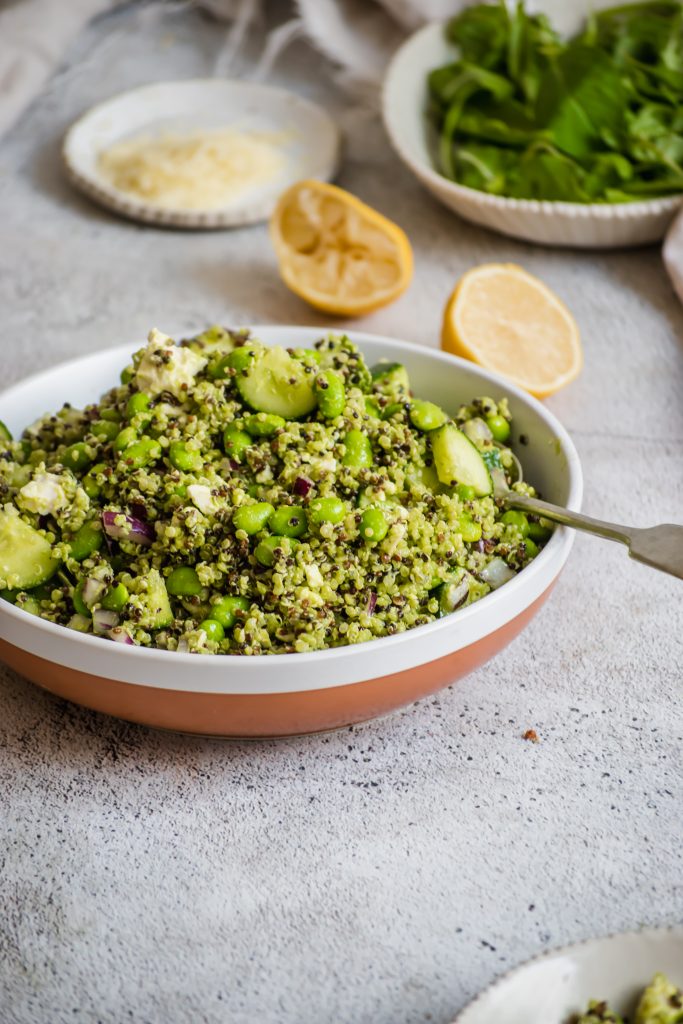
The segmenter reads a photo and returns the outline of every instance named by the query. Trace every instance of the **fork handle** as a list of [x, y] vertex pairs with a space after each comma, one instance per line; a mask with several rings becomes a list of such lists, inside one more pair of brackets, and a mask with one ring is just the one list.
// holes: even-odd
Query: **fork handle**
[[608, 539], [623, 543], [630, 547], [633, 539], [633, 532], [632, 528], [606, 522], [560, 507], [539, 499], [509, 491], [503, 496], [503, 500], [507, 506], [529, 512], [558, 523], [589, 532]]

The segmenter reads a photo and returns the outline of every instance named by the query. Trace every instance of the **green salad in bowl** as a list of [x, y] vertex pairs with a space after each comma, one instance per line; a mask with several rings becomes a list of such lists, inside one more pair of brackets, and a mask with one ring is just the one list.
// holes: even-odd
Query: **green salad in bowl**
[[29, 425], [16, 441], [4, 429], [0, 438], [0, 590], [2, 598], [51, 622], [127, 644], [192, 653], [253, 655], [317, 651], [387, 636], [429, 622], [473, 603], [509, 580], [533, 560], [550, 534], [549, 524], [503, 508], [497, 498], [508, 488], [533, 494], [511, 447], [511, 418], [505, 398], [475, 397], [450, 416], [427, 397], [413, 397], [405, 366], [388, 360], [371, 367], [345, 335], [326, 335], [312, 348], [267, 347], [246, 331], [214, 327], [177, 345], [156, 329], [121, 374], [121, 383], [82, 409], [67, 405]]
[[[681, 1024], [683, 1020], [683, 992], [662, 973], [657, 973], [651, 983], [643, 992], [638, 1003], [633, 1020], [633, 1024]], [[585, 1013], [572, 1019], [571, 1024], [628, 1024], [628, 1019], [613, 1011], [607, 1002], [594, 1000], [589, 1005]]]

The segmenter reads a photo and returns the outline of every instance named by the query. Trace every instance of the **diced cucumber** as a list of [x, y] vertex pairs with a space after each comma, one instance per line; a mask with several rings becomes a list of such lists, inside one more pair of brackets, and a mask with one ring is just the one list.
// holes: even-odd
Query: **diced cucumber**
[[282, 347], [272, 347], [258, 354], [235, 378], [235, 383], [242, 398], [255, 411], [278, 415], [288, 420], [303, 418], [317, 407], [317, 399], [313, 388], [314, 374], [306, 372], [305, 364], [291, 357]]
[[0, 589], [26, 589], [34, 587], [50, 578], [60, 563], [53, 557], [51, 545], [43, 535], [22, 520], [14, 507], [6, 504], [4, 509], [0, 509]]
[[173, 615], [164, 579], [156, 569], [152, 569], [143, 577], [138, 577], [130, 587], [134, 595], [131, 602], [135, 606], [142, 612], [141, 617], [136, 621], [142, 628], [155, 630], [168, 626], [173, 620]]
[[406, 367], [402, 364], [395, 362], [387, 361], [376, 363], [371, 369], [373, 384], [378, 385], [383, 388], [401, 391], [408, 395], [410, 386], [408, 373]]
[[478, 450], [466, 436], [452, 423], [448, 423], [432, 432], [429, 436], [438, 477], [442, 484], [449, 486], [463, 484], [474, 487], [477, 497], [482, 497], [491, 494], [493, 486], [488, 467]]
[[9, 429], [4, 422], [0, 420], [0, 442], [12, 442], [12, 435]]

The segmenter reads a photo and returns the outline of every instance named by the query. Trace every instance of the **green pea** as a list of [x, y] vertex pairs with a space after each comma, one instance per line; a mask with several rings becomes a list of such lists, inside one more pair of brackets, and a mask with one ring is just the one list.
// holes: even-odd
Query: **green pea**
[[458, 521], [459, 527], [459, 531], [463, 539], [467, 543], [474, 543], [481, 539], [482, 533], [482, 527], [480, 523], [472, 519], [468, 516], [461, 516]]
[[502, 443], [508, 439], [510, 434], [510, 424], [502, 415], [493, 415], [486, 418], [486, 422], [495, 440]]
[[224, 629], [231, 629], [239, 619], [238, 612], [248, 612], [250, 608], [250, 603], [247, 598], [240, 596], [227, 596], [222, 598], [211, 607], [211, 619], [219, 622]]
[[90, 431], [100, 442], [105, 441], [112, 441], [119, 434], [119, 424], [109, 420], [101, 419], [91, 423]]
[[91, 450], [86, 444], [79, 442], [67, 447], [61, 459], [64, 466], [75, 472], [81, 472], [88, 468], [93, 461], [92, 457]]
[[138, 437], [138, 432], [132, 427], [127, 427], [120, 431], [114, 439], [113, 442], [113, 446], [114, 450], [119, 452], [123, 451], [136, 441]]
[[196, 596], [202, 591], [202, 585], [194, 568], [187, 566], [178, 566], [172, 570], [166, 581], [166, 588], [169, 594], [176, 596], [183, 597]]
[[337, 524], [343, 520], [347, 512], [347, 508], [344, 502], [340, 499], [334, 496], [330, 496], [315, 499], [309, 506], [308, 513], [308, 519], [311, 524], [316, 525], [326, 523]]
[[210, 377], [215, 380], [224, 379], [228, 376], [228, 372], [231, 367], [230, 357], [231, 354], [224, 356], [217, 361], [211, 364], [208, 371]]
[[120, 612], [125, 606], [129, 599], [129, 592], [123, 583], [118, 583], [107, 591], [102, 599], [102, 607], [109, 611]]
[[448, 418], [445, 412], [438, 406], [431, 402], [419, 400], [414, 400], [411, 404], [409, 413], [411, 422], [415, 428], [425, 432], [429, 432], [438, 428], [446, 422]]
[[269, 437], [275, 434], [279, 430], [285, 427], [286, 423], [283, 417], [275, 414], [261, 413], [256, 413], [249, 416], [245, 419], [245, 427], [247, 432], [254, 437]]
[[223, 436], [224, 449], [227, 455], [239, 461], [240, 461], [246, 450], [253, 445], [253, 440], [251, 436], [244, 431], [232, 426], [225, 428]]
[[253, 535], [264, 529], [269, 519], [273, 514], [274, 510], [273, 506], [267, 502], [259, 502], [254, 504], [241, 506], [235, 510], [232, 521], [237, 530], [242, 530], [249, 535]]
[[476, 496], [476, 491], [473, 486], [462, 484], [458, 484], [456, 487], [456, 495], [461, 501], [466, 502], [475, 500]]
[[125, 464], [135, 469], [144, 467], [159, 459], [161, 455], [161, 445], [155, 439], [148, 437], [143, 437], [137, 442], [127, 447], [123, 454], [123, 459]]
[[292, 538], [297, 538], [303, 535], [308, 529], [307, 515], [303, 508], [296, 506], [280, 506], [271, 515], [268, 525], [272, 532], [277, 535]]
[[372, 466], [373, 462], [373, 457], [372, 450], [369, 438], [361, 430], [351, 430], [346, 435], [344, 440], [345, 452], [342, 461], [342, 465], [352, 468], [366, 468]]
[[150, 396], [143, 392], [136, 392], [128, 400], [126, 407], [126, 418], [130, 420], [141, 413], [148, 411], [151, 401]]
[[123, 368], [120, 374], [120, 379], [122, 384], [125, 385], [129, 383], [133, 378], [135, 374], [135, 369], [133, 365], [130, 365]]
[[359, 531], [364, 540], [370, 543], [377, 543], [384, 539], [390, 526], [381, 510], [374, 508], [367, 508], [362, 514], [359, 527]]
[[199, 628], [205, 632], [207, 639], [218, 643], [224, 639], [225, 635], [224, 628], [220, 622], [214, 619], [209, 618], [204, 620], [200, 623]]
[[523, 512], [516, 510], [507, 510], [501, 518], [501, 522], [507, 525], [516, 527], [519, 531], [524, 539], [529, 535], [529, 523], [527, 517]]
[[543, 525], [542, 523], [535, 521], [528, 522], [528, 537], [536, 543], [541, 543], [547, 541], [552, 534], [552, 529]]
[[82, 561], [101, 548], [104, 538], [104, 536], [99, 522], [91, 521], [83, 524], [75, 534], [70, 543], [70, 556], [77, 561]]
[[320, 414], [326, 419], [333, 419], [341, 415], [344, 411], [346, 400], [346, 396], [344, 384], [340, 376], [329, 369], [318, 374], [314, 384], [314, 390], [317, 396]]
[[95, 499], [101, 494], [101, 487], [97, 480], [97, 476], [103, 473], [107, 467], [104, 463], [99, 463], [91, 467], [87, 474], [83, 477], [82, 484], [83, 488], [90, 499]]
[[90, 618], [91, 612], [83, 599], [83, 589], [85, 581], [83, 579], [72, 592], [72, 601], [75, 611], [79, 614]]
[[526, 554], [529, 558], [534, 558], [538, 555], [539, 551], [538, 546], [534, 542], [534, 541], [527, 537], [524, 542], [525, 546]]
[[255, 557], [258, 562], [265, 567], [271, 567], [274, 563], [276, 559], [276, 552], [279, 548], [286, 555], [291, 554], [295, 542], [287, 537], [270, 535], [264, 538], [257, 546], [254, 552]]
[[204, 461], [200, 452], [195, 449], [189, 448], [187, 444], [183, 442], [172, 442], [169, 447], [169, 460], [176, 469], [186, 472], [199, 472], [203, 467]]
[[247, 367], [255, 356], [254, 351], [246, 346], [242, 346], [232, 351], [226, 358], [227, 366], [239, 372]]

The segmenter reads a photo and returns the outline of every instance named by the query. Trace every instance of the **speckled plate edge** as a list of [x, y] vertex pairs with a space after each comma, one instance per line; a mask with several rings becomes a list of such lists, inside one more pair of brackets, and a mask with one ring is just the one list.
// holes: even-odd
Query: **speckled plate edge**
[[[340, 132], [330, 116], [320, 105], [287, 90], [260, 84], [221, 79], [189, 79], [183, 81], [154, 83], [123, 92], [91, 107], [69, 127], [63, 139], [61, 157], [68, 178], [75, 187], [97, 203], [129, 219], [157, 226], [193, 230], [211, 230], [249, 225], [267, 220], [274, 208], [279, 193], [300, 177], [331, 180], [337, 172], [340, 154]], [[269, 94], [279, 103], [286, 103], [303, 119], [317, 119], [323, 131], [308, 136], [311, 142], [311, 158], [301, 168], [301, 172], [266, 195], [227, 210], [190, 210], [179, 208], [163, 208], [137, 200], [112, 186], [103, 178], [84, 170], [77, 151], [78, 138], [88, 131], [90, 119], [123, 100], [137, 95], [143, 99], [152, 91], [168, 87], [188, 86], [231, 87], [267, 98]]]
[[[487, 1012], [485, 1003], [490, 997], [509, 983], [512, 978], [522, 973], [535, 964], [555, 958], [567, 955], [596, 943], [605, 943], [622, 939], [654, 941], [668, 937], [683, 939], [683, 923], [656, 927], [647, 927], [620, 932], [614, 932], [603, 935], [593, 936], [581, 941], [546, 950], [518, 965], [498, 977], [463, 1008], [452, 1020], [451, 1024], [480, 1024], [485, 1019], [478, 1014]], [[564, 1022], [547, 1021], [547, 1024], [564, 1024]]]

